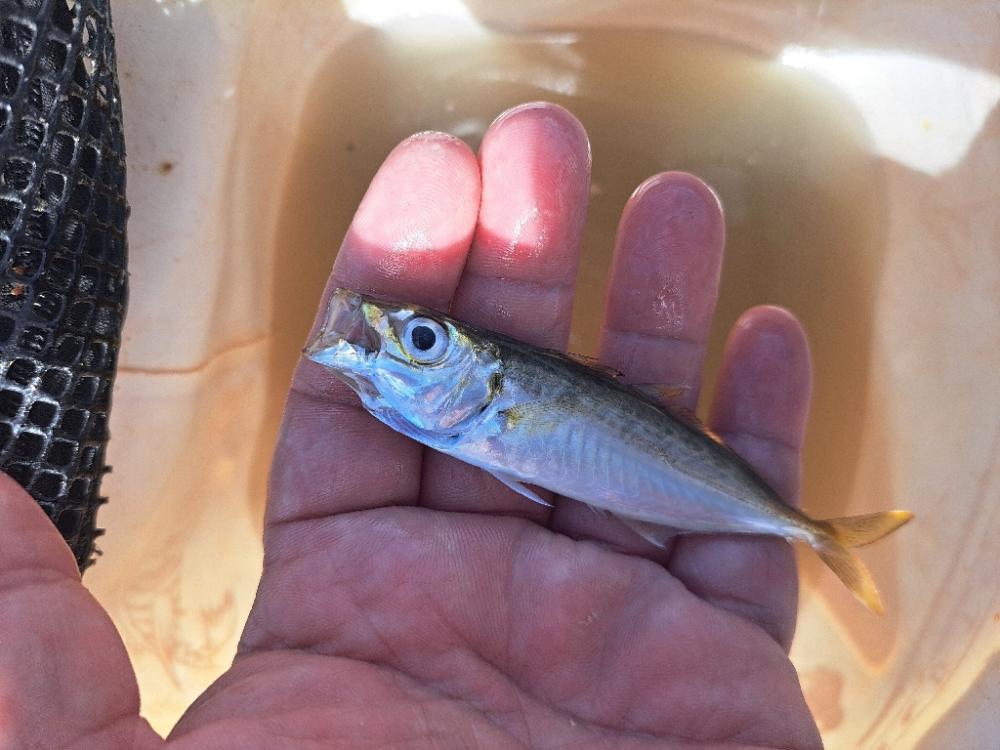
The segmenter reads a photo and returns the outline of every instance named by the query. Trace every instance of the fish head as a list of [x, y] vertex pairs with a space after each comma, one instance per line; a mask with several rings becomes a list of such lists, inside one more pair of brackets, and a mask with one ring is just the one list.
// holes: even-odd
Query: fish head
[[481, 414], [492, 401], [499, 387], [501, 363], [495, 347], [468, 328], [444, 315], [416, 305], [392, 303], [345, 289], [336, 289], [332, 295], [322, 327], [303, 351], [308, 358], [330, 369], [354, 390], [371, 413], [394, 427], [412, 435], [419, 432], [421, 438], [453, 436]]

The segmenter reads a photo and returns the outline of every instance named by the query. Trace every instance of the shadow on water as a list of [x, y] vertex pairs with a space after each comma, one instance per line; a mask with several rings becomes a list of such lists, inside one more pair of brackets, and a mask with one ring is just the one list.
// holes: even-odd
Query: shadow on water
[[[275, 254], [284, 273], [275, 273], [273, 292], [281, 307], [282, 329], [271, 351], [272, 404], [267, 437], [274, 435], [283, 394], [339, 244], [372, 175], [393, 145], [415, 131], [434, 129], [454, 133], [476, 147], [490, 121], [507, 106], [542, 98], [564, 105], [580, 118], [591, 136], [594, 160], [591, 206], [579, 279], [571, 349], [589, 353], [595, 349], [615, 227], [625, 200], [639, 183], [656, 171], [679, 168], [700, 175], [719, 192], [727, 213], [727, 256], [707, 363], [708, 393], [716, 373], [726, 332], [745, 308], [760, 303], [784, 304], [801, 318], [810, 336], [815, 366], [815, 396], [805, 456], [805, 504], [815, 516], [842, 516], [858, 470], [862, 417], [881, 407], [869, 384], [874, 301], [884, 253], [886, 213], [883, 174], [868, 148], [865, 128], [854, 108], [818, 80], [742, 49], [658, 31], [605, 31], [544, 35], [497, 35], [478, 41], [446, 40], [423, 46], [367, 29], [336, 49], [314, 79], [282, 203]], [[864, 491], [865, 508], [887, 508], [894, 503], [891, 486]], [[885, 622], [884, 635], [862, 647], [875, 662], [886, 652], [895, 629]], [[811, 557], [803, 573], [810, 581], [821, 573]], [[882, 572], [879, 583], [891, 599], [894, 585]]]

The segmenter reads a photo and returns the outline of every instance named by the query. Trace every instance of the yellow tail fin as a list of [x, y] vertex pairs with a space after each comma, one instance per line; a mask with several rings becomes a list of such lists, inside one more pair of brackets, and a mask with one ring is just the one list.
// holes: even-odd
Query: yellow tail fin
[[824, 562], [866, 607], [877, 614], [883, 614], [884, 610], [879, 593], [870, 572], [858, 556], [849, 549], [869, 544], [887, 535], [911, 519], [914, 515], [907, 511], [896, 510], [858, 516], [832, 519], [817, 522], [821, 532], [812, 544]]

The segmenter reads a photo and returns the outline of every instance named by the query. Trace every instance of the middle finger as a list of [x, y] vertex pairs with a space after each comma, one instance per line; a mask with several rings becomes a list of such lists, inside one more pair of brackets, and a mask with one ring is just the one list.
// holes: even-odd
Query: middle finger
[[[460, 319], [539, 346], [564, 348], [569, 332], [574, 288], [588, 198], [591, 161], [589, 143], [582, 125], [566, 109], [547, 103], [532, 103], [506, 111], [490, 126], [481, 145], [482, 205], [470, 255], [455, 296], [452, 313]], [[442, 454], [428, 450], [424, 459], [422, 505], [455, 511], [516, 514], [545, 523], [549, 511], [516, 493], [485, 473]]]

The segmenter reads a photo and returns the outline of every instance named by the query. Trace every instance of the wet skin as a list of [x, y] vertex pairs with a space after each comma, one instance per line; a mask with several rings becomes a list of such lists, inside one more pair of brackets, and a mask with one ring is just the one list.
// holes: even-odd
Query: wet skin
[[[104, 749], [342, 748], [818, 748], [821, 744], [787, 655], [796, 613], [796, 574], [790, 546], [771, 537], [684, 537], [665, 550], [655, 549], [618, 523], [559, 497], [551, 510], [532, 503], [477, 470], [415, 444], [369, 417], [346, 386], [317, 364], [302, 360], [294, 376], [271, 472], [262, 580], [232, 667], [192, 705], [166, 741], [142, 720], [134, 672], [110, 619], [80, 583], [71, 555], [43, 514], [12, 480], [0, 482], [0, 746]], [[589, 185], [590, 152], [583, 128], [566, 110], [534, 103], [504, 113], [487, 132], [477, 158], [461, 141], [438, 133], [413, 136], [393, 150], [372, 182], [341, 248], [326, 290], [344, 286], [451, 311], [456, 317], [547, 347], [565, 346]], [[625, 206], [617, 236], [600, 356], [634, 382], [687, 386], [684, 399], [695, 404], [725, 238], [722, 211], [712, 191], [690, 175], [664, 172], [643, 183]], [[801, 326], [784, 310], [763, 306], [746, 312], [731, 332], [708, 421], [789, 502], [797, 499], [801, 445], [810, 391], [809, 355]], [[664, 315], [663, 290], [674, 295]]]

